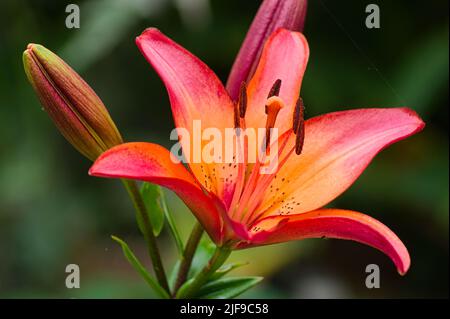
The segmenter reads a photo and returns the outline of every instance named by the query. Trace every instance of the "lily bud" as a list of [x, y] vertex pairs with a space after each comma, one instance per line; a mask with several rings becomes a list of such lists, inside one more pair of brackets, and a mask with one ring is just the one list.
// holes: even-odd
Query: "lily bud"
[[29, 44], [23, 55], [23, 60], [25, 72], [42, 105], [64, 137], [81, 153], [93, 162], [101, 153], [114, 146], [123, 143], [121, 136], [103, 103], [92, 89], [76, 72], [54, 53], [39, 44]]
[[236, 58], [228, 79], [226, 88], [232, 98], [237, 100], [241, 83], [249, 81], [256, 69], [265, 42], [270, 35], [279, 28], [283, 28], [294, 31], [303, 31], [307, 9], [307, 0], [264, 0], [257, 13], [252, 23], [244, 41]]

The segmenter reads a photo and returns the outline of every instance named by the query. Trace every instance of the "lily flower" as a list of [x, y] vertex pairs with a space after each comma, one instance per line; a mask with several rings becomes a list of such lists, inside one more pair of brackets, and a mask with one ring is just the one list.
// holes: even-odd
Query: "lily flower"
[[[308, 42], [301, 33], [280, 29], [274, 32], [265, 44], [258, 67], [248, 85], [242, 84], [238, 103], [233, 101], [216, 75], [200, 60], [156, 29], [146, 29], [136, 41], [140, 50], [162, 79], [168, 91], [176, 127], [193, 132], [193, 122], [201, 119], [202, 129], [213, 128], [224, 130], [228, 128], [261, 128], [278, 129], [279, 161], [274, 171], [268, 174], [261, 174], [257, 163], [237, 162], [189, 162], [187, 167], [173, 160], [172, 152], [158, 144], [139, 142], [122, 144], [107, 151], [98, 158], [89, 171], [90, 175], [113, 178], [134, 179], [158, 184], [174, 191], [191, 210], [217, 245], [238, 249], [308, 238], [334, 238], [352, 240], [377, 248], [391, 258], [400, 274], [405, 274], [411, 264], [407, 249], [398, 237], [382, 223], [362, 213], [347, 210], [323, 208], [352, 185], [378, 152], [386, 147], [419, 131], [424, 127], [424, 123], [412, 110], [405, 108], [374, 108], [335, 112], [304, 120], [304, 106], [299, 94], [309, 55]], [[183, 137], [180, 141], [184, 152], [191, 152], [190, 140]]]

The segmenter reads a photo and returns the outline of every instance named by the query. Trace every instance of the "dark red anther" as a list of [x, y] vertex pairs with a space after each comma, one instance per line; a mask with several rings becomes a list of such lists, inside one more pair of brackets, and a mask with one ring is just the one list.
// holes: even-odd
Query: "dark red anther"
[[246, 113], [247, 105], [247, 87], [245, 82], [242, 82], [240, 89], [239, 100], [239, 114], [240, 118], [244, 118]]
[[269, 99], [270, 98], [274, 96], [279, 96], [281, 85], [282, 82], [281, 79], [277, 79], [274, 83], [271, 89], [267, 98]]
[[296, 104], [295, 110], [294, 111], [293, 130], [296, 135], [296, 138], [295, 151], [297, 155], [300, 155], [302, 151], [304, 143], [305, 133], [305, 129], [304, 112], [305, 108], [304, 107], [303, 101], [300, 97]]
[[297, 155], [300, 155], [303, 149], [304, 144], [305, 132], [304, 121], [301, 121], [298, 128], [296, 138], [295, 151]]
[[300, 114], [304, 108], [304, 106], [302, 98], [300, 97], [297, 101], [295, 107], [293, 115], [293, 123], [292, 130], [296, 133], [298, 127], [300, 116]]
[[239, 108], [237, 104], [235, 102], [234, 105], [234, 127], [237, 129], [241, 127], [240, 122], [239, 112]]

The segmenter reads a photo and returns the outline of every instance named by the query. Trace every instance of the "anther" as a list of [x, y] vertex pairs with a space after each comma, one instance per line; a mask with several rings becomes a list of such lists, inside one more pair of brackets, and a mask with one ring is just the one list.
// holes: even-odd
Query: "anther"
[[239, 100], [239, 114], [240, 118], [244, 118], [246, 113], [247, 105], [247, 87], [245, 82], [242, 82], [240, 89]]
[[293, 115], [293, 123], [292, 130], [294, 131], [295, 135], [299, 124], [299, 122], [301, 113], [303, 113], [304, 107], [303, 101], [301, 97], [297, 100], [295, 107]]
[[294, 125], [296, 125], [296, 128], [294, 130], [296, 137], [295, 151], [297, 155], [300, 155], [302, 151], [304, 143], [305, 133], [304, 109], [304, 107], [303, 102], [300, 97], [299, 101], [296, 106], [294, 113], [297, 113], [297, 115], [294, 119]]
[[295, 151], [297, 155], [300, 155], [303, 149], [304, 141], [305, 136], [304, 123], [301, 123], [299, 126], [296, 137]]
[[279, 96], [281, 85], [282, 82], [281, 79], [277, 79], [274, 83], [271, 89], [267, 98], [269, 99], [270, 98], [274, 96]]
[[234, 107], [234, 125], [235, 129], [237, 129], [241, 127], [240, 122], [239, 111], [238, 106], [235, 102]]

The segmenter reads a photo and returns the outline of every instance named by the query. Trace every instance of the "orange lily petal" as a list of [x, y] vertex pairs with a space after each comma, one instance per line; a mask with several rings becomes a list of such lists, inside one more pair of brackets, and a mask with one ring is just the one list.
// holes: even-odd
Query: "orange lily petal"
[[[414, 112], [406, 108], [394, 108], [390, 109], [361, 109], [331, 113], [320, 116], [307, 120], [305, 124], [305, 141], [302, 153], [297, 156], [293, 154], [279, 172], [266, 193], [264, 202], [259, 209], [259, 216], [265, 216], [283, 214], [292, 212], [299, 213], [311, 211], [323, 207], [342, 193], [353, 184], [377, 153], [391, 144], [407, 137], [423, 129], [425, 124]], [[294, 145], [295, 136], [293, 135], [289, 144]]]
[[[234, 127], [233, 113], [234, 105], [223, 85], [214, 73], [201, 61], [189, 52], [154, 28], [150, 28], [144, 31], [135, 41], [142, 53], [163, 80], [169, 95], [174, 119], [181, 141], [184, 156], [188, 158], [190, 168], [197, 179], [206, 189], [214, 193], [226, 203], [230, 201], [233, 193], [238, 170], [234, 165], [214, 164], [225, 162], [225, 148], [221, 142], [222, 150], [221, 160], [214, 163], [204, 163], [201, 152], [210, 141], [204, 140], [200, 143], [200, 148], [196, 147], [196, 142], [193, 138], [193, 134], [200, 134], [210, 128], [219, 129], [222, 137], [226, 136], [223, 129]], [[194, 120], [200, 120], [201, 129], [195, 129]], [[190, 138], [183, 138], [182, 129], [187, 130]], [[201, 137], [196, 136], [198, 142]]]
[[410, 257], [406, 248], [400, 239], [386, 226], [380, 222], [366, 215], [352, 211], [336, 209], [321, 209], [307, 213], [285, 216], [279, 216], [269, 217], [260, 221], [253, 226], [252, 229], [261, 229], [257, 232], [253, 231], [253, 236], [249, 243], [241, 246], [248, 245], [252, 246], [259, 245], [263, 245], [308, 238], [332, 238], [352, 240], [371, 246], [381, 251], [391, 258], [396, 266], [399, 273], [403, 275], [407, 272], [410, 266]]
[[181, 163], [174, 163], [168, 150], [157, 144], [137, 142], [138, 143], [126, 143], [112, 148], [101, 155], [92, 166], [89, 171], [90, 175], [102, 177], [132, 179], [150, 182], [156, 184], [169, 188], [177, 194], [192, 211], [211, 237], [216, 242], [220, 242], [221, 236], [221, 220], [217, 209], [209, 197], [205, 195], [192, 176]]
[[298, 98], [303, 77], [309, 57], [309, 47], [306, 39], [301, 33], [289, 31], [285, 29], [279, 29], [270, 36], [265, 45], [263, 51], [260, 61], [255, 73], [248, 86], [248, 106], [246, 118], [247, 127], [261, 128], [265, 126], [266, 119], [265, 106], [270, 89], [276, 80], [280, 79], [282, 82], [279, 96], [284, 100], [285, 106], [279, 113], [277, 118], [275, 127], [279, 129], [279, 136], [292, 126], [292, 116], [294, 108]]

